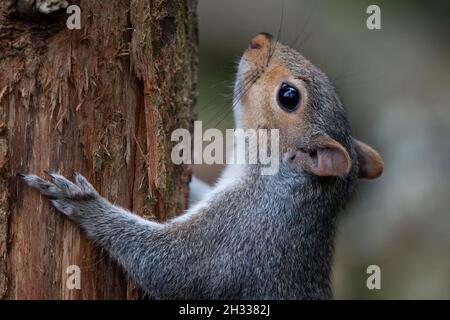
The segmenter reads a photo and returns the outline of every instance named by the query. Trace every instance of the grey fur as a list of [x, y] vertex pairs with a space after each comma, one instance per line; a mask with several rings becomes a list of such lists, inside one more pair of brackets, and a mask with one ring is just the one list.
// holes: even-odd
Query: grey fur
[[236, 187], [217, 194], [210, 201], [210, 206], [203, 209], [185, 222], [169, 222], [161, 224], [145, 220], [122, 208], [113, 205], [86, 185], [87, 181], [80, 175], [76, 174], [75, 185], [59, 175], [52, 174], [53, 184], [33, 175], [27, 175], [23, 180], [51, 198], [52, 205], [79, 225], [93, 241], [108, 251], [151, 297], [175, 299], [197, 298], [212, 299], [308, 299], [332, 297], [329, 280], [336, 215], [342, 200], [339, 196], [329, 197], [324, 206], [323, 192], [331, 192], [332, 188], [316, 183], [316, 187], [299, 185], [298, 181], [310, 179], [283, 163], [278, 174], [274, 176], [262, 176], [256, 168], [248, 167], [246, 176]]

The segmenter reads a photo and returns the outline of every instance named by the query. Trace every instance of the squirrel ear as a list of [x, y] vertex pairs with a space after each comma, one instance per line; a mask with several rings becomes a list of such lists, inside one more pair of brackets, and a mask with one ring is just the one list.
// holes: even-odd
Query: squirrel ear
[[381, 175], [383, 171], [384, 165], [383, 159], [381, 157], [378, 152], [368, 145], [358, 140], [354, 139], [357, 154], [358, 158], [359, 169], [358, 178], [373, 179], [377, 178]]
[[324, 136], [319, 142], [318, 146], [310, 151], [301, 153], [300, 155], [302, 159], [304, 169], [313, 174], [319, 176], [335, 176], [342, 177], [349, 173], [352, 164], [351, 159], [347, 151], [340, 143], [333, 139]]

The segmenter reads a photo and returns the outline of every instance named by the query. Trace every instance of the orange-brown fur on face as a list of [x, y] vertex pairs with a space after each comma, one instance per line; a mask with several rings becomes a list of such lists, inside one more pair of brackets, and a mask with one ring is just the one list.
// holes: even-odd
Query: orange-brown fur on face
[[[249, 47], [245, 52], [242, 59], [246, 67], [245, 73], [247, 77], [254, 74], [258, 75], [258, 77], [251, 87], [241, 96], [242, 126], [247, 129], [249, 128], [256, 129], [262, 128], [271, 129], [275, 128], [280, 130], [280, 152], [284, 153], [292, 149], [296, 142], [296, 138], [300, 138], [305, 130], [306, 124], [304, 120], [304, 111], [308, 102], [308, 92], [305, 81], [301, 79], [302, 75], [301, 69], [306, 67], [310, 63], [296, 52], [292, 52], [298, 56], [298, 65], [295, 70], [291, 70], [284, 60], [284, 56], [279, 50], [293, 51], [293, 50], [273, 41], [270, 37], [260, 34], [253, 38]], [[292, 84], [300, 90], [301, 96], [300, 106], [296, 111], [289, 113], [283, 110], [278, 106], [277, 99], [277, 92], [283, 80]]]
[[[304, 108], [307, 103], [308, 94], [301, 80], [295, 79], [290, 71], [282, 65], [271, 64], [267, 68], [251, 87], [246, 94], [242, 95], [241, 102], [243, 127], [257, 129], [262, 128], [271, 129], [275, 128], [280, 130], [280, 146], [283, 153], [288, 151], [289, 147], [294, 145], [295, 137], [301, 137], [304, 130]], [[302, 97], [299, 108], [295, 111], [291, 113], [286, 112], [279, 107], [276, 99], [278, 90], [280, 85], [284, 80], [295, 85], [300, 90]]]
[[[279, 129], [280, 137], [280, 154], [302, 150], [306, 152], [311, 149], [320, 147], [320, 142], [325, 138], [333, 139], [347, 151], [353, 163], [353, 173], [358, 172], [358, 159], [370, 158], [366, 161], [375, 161], [376, 165], [365, 164], [366, 167], [374, 168], [367, 177], [371, 178], [379, 176], [383, 169], [381, 157], [372, 149], [374, 153], [362, 156], [357, 154], [369, 149], [357, 148], [353, 139], [344, 108], [332, 84], [326, 75], [298, 52], [274, 40], [268, 34], [259, 34], [252, 39], [240, 62], [235, 91], [236, 98], [240, 101], [239, 110], [241, 125], [244, 129]], [[299, 106], [294, 112], [287, 112], [280, 107], [277, 100], [277, 93], [283, 81], [297, 88], [301, 95]]]

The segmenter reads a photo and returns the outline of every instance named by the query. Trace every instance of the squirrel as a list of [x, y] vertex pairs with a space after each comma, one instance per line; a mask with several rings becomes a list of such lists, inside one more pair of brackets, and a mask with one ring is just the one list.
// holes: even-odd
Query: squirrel
[[325, 74], [297, 51], [275, 40], [270, 34], [262, 33], [254, 37], [240, 60], [234, 89], [237, 102], [235, 109], [236, 126], [242, 128], [275, 128], [280, 130], [280, 167], [275, 175], [261, 175], [258, 169], [261, 164], [242, 165], [228, 164], [216, 186], [183, 215], [162, 223], [147, 220], [111, 203], [100, 195], [81, 174], [74, 172], [74, 183], [56, 173], [48, 173], [50, 181], [31, 174], [19, 174], [25, 182], [47, 196], [54, 207], [80, 226], [91, 240], [106, 250], [151, 298], [168, 299], [333, 299], [330, 281], [334, 239], [338, 214], [348, 199], [359, 178], [374, 179], [382, 174], [383, 161], [380, 155], [368, 145], [353, 138], [345, 110], [332, 84]]

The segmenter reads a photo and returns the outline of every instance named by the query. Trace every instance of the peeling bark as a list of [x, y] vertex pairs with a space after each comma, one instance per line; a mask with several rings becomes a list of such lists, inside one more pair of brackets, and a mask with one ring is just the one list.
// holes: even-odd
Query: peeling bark
[[[187, 167], [172, 165], [170, 158], [171, 147], [170, 136], [175, 128], [187, 128], [191, 130], [195, 100], [197, 56], [196, 1], [129, 0], [125, 1], [68, 1], [81, 7], [82, 30], [68, 30], [65, 26], [66, 15], [59, 13], [51, 19], [20, 20], [12, 1], [0, 2], [0, 296], [9, 299], [115, 299], [140, 297], [140, 293], [105, 253], [94, 247], [72, 223], [50, 208], [46, 200], [19, 182], [14, 175], [19, 172], [42, 174], [43, 170], [55, 170], [70, 176], [73, 169], [79, 171], [91, 181], [100, 193], [112, 201], [145, 217], [163, 220], [182, 211], [187, 205], [188, 184], [190, 173]], [[68, 290], [66, 268], [77, 264], [81, 269], [81, 290]]]

